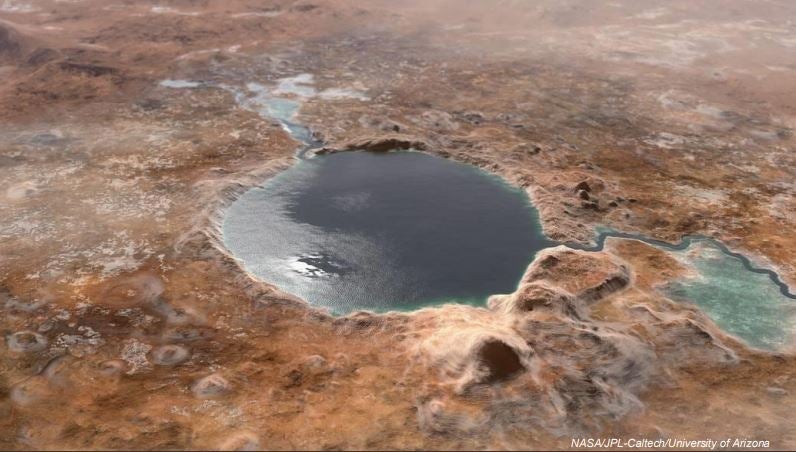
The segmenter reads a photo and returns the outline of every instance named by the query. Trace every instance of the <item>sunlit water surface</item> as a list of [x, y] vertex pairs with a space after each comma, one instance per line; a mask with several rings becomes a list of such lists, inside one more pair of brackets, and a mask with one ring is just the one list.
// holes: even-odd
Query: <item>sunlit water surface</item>
[[[536, 211], [522, 192], [473, 167], [419, 153], [347, 153], [303, 159], [306, 149], [314, 144], [310, 131], [295, 119], [302, 102], [310, 97], [368, 99], [364, 94], [345, 88], [316, 91], [310, 73], [279, 79], [274, 87], [248, 82], [245, 90], [227, 86], [241, 106], [277, 121], [301, 144], [298, 164], [257, 188], [247, 192], [230, 207], [223, 224], [225, 243], [253, 274], [318, 306], [326, 307], [338, 315], [362, 309], [378, 311], [409, 310], [448, 301], [481, 305], [488, 294], [512, 292], [523, 271], [538, 250], [555, 244], [542, 236]], [[770, 350], [790, 350], [796, 322], [795, 297], [773, 272], [749, 271], [750, 261], [716, 242], [691, 238], [676, 246], [640, 235], [610, 231], [610, 235], [641, 240], [673, 253], [694, 270], [694, 276], [669, 283], [663, 290], [672, 298], [697, 305], [723, 329], [754, 347]], [[180, 80], [165, 80], [160, 85], [175, 88], [197, 88], [202, 83]], [[601, 250], [606, 230], [597, 228], [601, 236], [597, 246], [576, 246], [581, 249]]]
[[481, 305], [490, 294], [512, 292], [536, 252], [552, 244], [542, 235], [537, 213], [524, 192], [477, 168], [419, 152], [402, 151], [385, 153], [349, 152], [318, 156], [300, 162], [266, 182], [262, 187], [249, 190], [228, 209], [223, 226], [225, 243], [251, 273], [317, 306], [325, 307], [338, 314], [361, 310], [408, 310], [447, 301]]

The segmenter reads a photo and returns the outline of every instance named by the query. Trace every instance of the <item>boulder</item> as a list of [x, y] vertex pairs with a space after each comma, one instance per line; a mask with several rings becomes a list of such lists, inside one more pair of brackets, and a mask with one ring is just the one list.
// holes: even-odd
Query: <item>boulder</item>
[[189, 359], [191, 355], [188, 349], [179, 345], [164, 345], [156, 348], [152, 351], [152, 360], [156, 365], [165, 366], [175, 366], [181, 364]]
[[492, 310], [507, 315], [520, 315], [535, 311], [541, 311], [560, 314], [578, 318], [578, 310], [571, 294], [540, 281], [521, 284], [515, 293], [504, 295], [495, 295], [489, 298], [488, 307]]
[[21, 331], [12, 334], [6, 338], [8, 348], [13, 352], [22, 353], [32, 353], [44, 350], [47, 346], [47, 339], [41, 334], [31, 331]]
[[214, 373], [204, 377], [195, 382], [191, 389], [196, 397], [202, 399], [208, 399], [221, 397], [231, 392], [232, 390], [232, 386], [227, 379], [218, 373]]
[[256, 434], [249, 432], [239, 432], [229, 437], [218, 445], [218, 449], [222, 451], [253, 451], [262, 450], [260, 443], [259, 438]]
[[0, 25], [0, 61], [13, 61], [21, 57], [25, 50], [26, 44], [22, 36], [15, 30], [8, 26]]
[[386, 135], [365, 137], [347, 142], [335, 147], [324, 147], [313, 152], [319, 155], [345, 151], [359, 150], [375, 152], [385, 152], [395, 150], [406, 150], [410, 149], [421, 150], [427, 150], [429, 147], [426, 142], [417, 138], [411, 136], [398, 134], [390, 134]]

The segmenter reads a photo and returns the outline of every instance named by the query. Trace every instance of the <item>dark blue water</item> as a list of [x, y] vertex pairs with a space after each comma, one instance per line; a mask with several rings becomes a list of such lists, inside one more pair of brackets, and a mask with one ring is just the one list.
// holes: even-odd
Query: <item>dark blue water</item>
[[344, 152], [303, 160], [260, 187], [248, 191], [229, 208], [223, 227], [226, 245], [256, 276], [310, 302], [339, 314], [360, 310], [384, 311], [413, 309], [446, 301], [481, 305], [490, 294], [512, 292], [537, 251], [553, 244], [542, 235], [537, 213], [524, 192], [474, 167], [418, 152]]
[[[417, 153], [349, 153], [305, 159], [309, 149], [322, 146], [296, 117], [311, 77], [301, 75], [281, 80], [276, 91], [258, 83], [248, 83], [245, 90], [228, 86], [241, 106], [276, 121], [301, 144], [297, 151], [298, 164], [257, 189], [250, 190], [231, 206], [223, 226], [226, 245], [257, 276], [312, 303], [340, 314], [362, 309], [378, 311], [407, 310], [448, 301], [480, 305], [488, 295], [513, 291], [524, 269], [539, 249], [555, 245], [541, 234], [537, 214], [523, 193], [472, 167]], [[688, 236], [673, 244], [636, 234], [600, 229], [595, 246], [567, 244], [573, 248], [599, 252], [608, 237], [640, 240], [670, 252], [695, 272], [662, 288], [671, 298], [698, 305], [723, 329], [758, 349], [783, 350], [792, 348], [796, 318], [795, 295], [775, 272], [756, 264], [717, 241], [702, 236]], [[191, 87], [195, 84], [170, 81], [164, 86]]]

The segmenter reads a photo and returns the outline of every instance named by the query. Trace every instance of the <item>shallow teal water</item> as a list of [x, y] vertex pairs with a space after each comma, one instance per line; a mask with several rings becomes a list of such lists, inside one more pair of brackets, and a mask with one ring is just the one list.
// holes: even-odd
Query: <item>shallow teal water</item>
[[[505, 282], [516, 279], [514, 269], [524, 268], [520, 261], [487, 271], [495, 280], [488, 289], [486, 284], [473, 291], [472, 282], [483, 278], [458, 276], [462, 290], [428, 291], [403, 291], [392, 279], [405, 279], [413, 273], [412, 265], [395, 261], [395, 245], [386, 253], [368, 235], [369, 231], [355, 230], [346, 236], [338, 229], [296, 218], [296, 199], [284, 200], [310, 188], [311, 183], [300, 180], [317, 176], [323, 158], [309, 164], [305, 161], [245, 195], [230, 211], [235, 213], [238, 208], [249, 209], [246, 227], [233, 232], [234, 238], [229, 237], [230, 231], [239, 227], [226, 222], [225, 233], [227, 244], [255, 274], [316, 304], [329, 307], [333, 312], [342, 313], [357, 309], [389, 310], [394, 309], [411, 309], [455, 300], [460, 303], [480, 305], [489, 293], [510, 292], [515, 288]], [[745, 257], [731, 251], [719, 242], [697, 237], [686, 237], [680, 244], [671, 244], [639, 235], [598, 228], [598, 244], [594, 246], [570, 245], [577, 249], [601, 250], [606, 236], [637, 239], [671, 252], [694, 269], [696, 276], [671, 283], [664, 289], [671, 298], [697, 305], [722, 329], [754, 347], [773, 351], [787, 349], [793, 341], [796, 313], [794, 295], [774, 272], [755, 266]], [[297, 156], [301, 159], [308, 147], [321, 145], [313, 142], [310, 131], [295, 120], [301, 105], [301, 96], [308, 93], [311, 78], [304, 74], [281, 80], [276, 89], [253, 83], [247, 85], [248, 97], [233, 89], [241, 106], [279, 121], [284, 129], [303, 144]], [[536, 212], [523, 196], [523, 201], [514, 206], [520, 210], [530, 209], [530, 217], [521, 215], [531, 235], [515, 234], [515, 246], [528, 248], [513, 254], [526, 264], [540, 247], [557, 245], [541, 235]], [[336, 251], [361, 264], [359, 282], [351, 282], [352, 265], [336, 262], [339, 257], [311, 247], [335, 241], [341, 242]], [[338, 208], [357, 210], [368, 204], [370, 194], [353, 196], [345, 194], [329, 201]], [[335, 177], [361, 177], [357, 172], [346, 174], [337, 172], [339, 167], [330, 172]], [[194, 87], [190, 84], [170, 82], [169, 87]], [[279, 193], [268, 201], [262, 199], [264, 192]], [[423, 242], [433, 249], [437, 243], [431, 240]], [[425, 268], [432, 276], [437, 266]], [[400, 191], [405, 185], [399, 182], [394, 189]], [[511, 187], [505, 186], [500, 191], [511, 193]], [[256, 236], [253, 243], [242, 235]], [[299, 191], [288, 196], [291, 186]], [[456, 259], [446, 264], [456, 266]], [[508, 277], [503, 277], [502, 271], [508, 271]], [[388, 261], [397, 266], [383, 265]], [[432, 279], [431, 286], [440, 284]]]
[[665, 292], [673, 298], [681, 301], [694, 303], [711, 317], [719, 327], [754, 347], [767, 350], [782, 350], [792, 343], [796, 318], [796, 302], [784, 296], [767, 275], [748, 271], [739, 259], [724, 253], [714, 244], [704, 241], [693, 243], [687, 250], [672, 252], [681, 260], [691, 265], [699, 275], [671, 283], [665, 288]]

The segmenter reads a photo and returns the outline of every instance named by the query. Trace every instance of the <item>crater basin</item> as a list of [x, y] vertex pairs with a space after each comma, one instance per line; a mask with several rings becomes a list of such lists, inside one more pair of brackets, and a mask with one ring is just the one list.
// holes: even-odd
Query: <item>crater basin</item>
[[746, 270], [740, 258], [726, 254], [715, 242], [699, 241], [685, 250], [673, 251], [674, 256], [696, 270], [696, 275], [672, 282], [664, 288], [668, 296], [676, 300], [694, 303], [711, 317], [719, 327], [756, 348], [773, 351], [785, 351], [792, 347], [796, 322], [796, 305], [793, 300], [783, 294], [779, 287], [771, 281], [769, 275]]
[[382, 153], [348, 152], [320, 155], [300, 162], [257, 187], [246, 192], [227, 209], [222, 228], [225, 244], [252, 274], [319, 307], [340, 315], [359, 310], [376, 311], [411, 310], [448, 301], [479, 305], [491, 294], [512, 292], [537, 251], [553, 244], [542, 233], [537, 211], [523, 191], [478, 168], [420, 152], [398, 151]]

